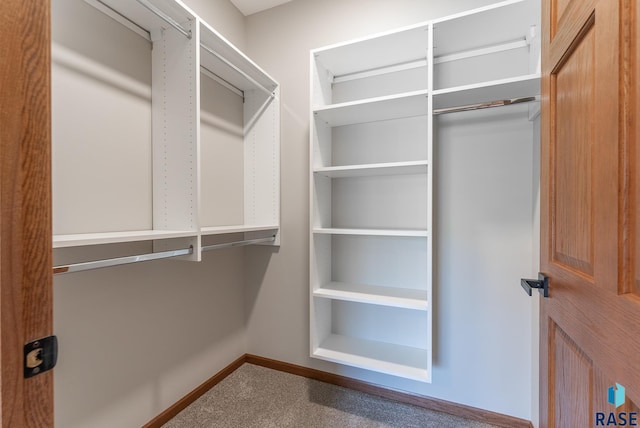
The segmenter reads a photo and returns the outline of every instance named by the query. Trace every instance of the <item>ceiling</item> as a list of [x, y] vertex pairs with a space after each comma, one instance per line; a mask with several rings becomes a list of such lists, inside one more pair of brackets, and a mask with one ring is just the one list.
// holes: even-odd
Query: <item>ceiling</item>
[[288, 2], [292, 0], [230, 0], [236, 7], [241, 12], [246, 16], [280, 5]]

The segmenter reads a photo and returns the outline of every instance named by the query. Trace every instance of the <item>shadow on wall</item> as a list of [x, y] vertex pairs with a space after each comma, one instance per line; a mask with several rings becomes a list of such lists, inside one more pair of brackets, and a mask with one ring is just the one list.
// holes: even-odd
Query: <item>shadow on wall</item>
[[[120, 31], [121, 25], [86, 3], [75, 0], [53, 0], [51, 9], [52, 17], [52, 39], [54, 43], [68, 48], [89, 59], [125, 75], [142, 84], [150, 86], [151, 82], [151, 43], [131, 31]], [[87, 33], [104, 35], [100, 37], [87, 37]], [[130, 49], [120, 49], [121, 46], [128, 46]], [[141, 57], [143, 51], [147, 57]]]
[[260, 293], [261, 285], [265, 283], [265, 276], [272, 258], [280, 252], [280, 246], [267, 246], [258, 245], [245, 248], [244, 268], [245, 281], [244, 286], [245, 309], [247, 320], [250, 316]]
[[[211, 356], [210, 368], [203, 367], [199, 382], [245, 352], [244, 339], [245, 318], [242, 310], [243, 268], [241, 249], [229, 249], [205, 255], [200, 263], [175, 260], [155, 261], [58, 276], [54, 283], [54, 327], [60, 343], [60, 356], [55, 379], [57, 425], [66, 427], [87, 426], [85, 419], [105, 411], [105, 403], [117, 403], [142, 389], [155, 388], [156, 403], [152, 403], [154, 414], [158, 414], [172, 403], [161, 402], [160, 397], [172, 387], [169, 376], [189, 366], [193, 369], [197, 358]], [[145, 245], [137, 244], [140, 253], [146, 252]]]

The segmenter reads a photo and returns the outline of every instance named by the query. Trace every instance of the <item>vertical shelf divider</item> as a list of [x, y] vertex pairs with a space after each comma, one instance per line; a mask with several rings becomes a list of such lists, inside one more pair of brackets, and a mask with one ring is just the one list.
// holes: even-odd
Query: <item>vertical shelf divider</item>
[[429, 162], [427, 174], [427, 229], [429, 233], [427, 240], [427, 276], [426, 280], [427, 302], [427, 330], [429, 346], [427, 350], [427, 369], [429, 381], [431, 381], [433, 353], [433, 291], [433, 261], [434, 221], [433, 215], [434, 209], [434, 168], [438, 168], [434, 156], [434, 141], [435, 135], [433, 115], [434, 66], [434, 23], [428, 22], [427, 63], [427, 88], [428, 92], [427, 101], [427, 158]]
[[[252, 89], [244, 92], [245, 99], [244, 106], [244, 138], [245, 142], [244, 159], [245, 166], [244, 197], [244, 220], [247, 225], [261, 225], [280, 224], [280, 125], [280, 88], [278, 87], [270, 94], [261, 89]], [[258, 245], [280, 245], [280, 232], [278, 228], [275, 241]], [[244, 235], [249, 239], [260, 235], [253, 232], [248, 232]]]
[[[198, 262], [201, 257], [201, 241], [198, 232], [199, 195], [200, 183], [199, 162], [200, 142], [199, 129], [200, 115], [200, 27], [197, 18], [182, 24], [191, 34], [190, 39], [172, 27], [155, 31], [151, 34], [154, 45], [152, 53], [152, 140], [153, 162], [153, 228], [159, 230], [192, 230], [195, 237], [183, 238], [184, 244], [193, 246], [194, 252], [187, 259]], [[155, 240], [154, 251], [162, 251], [167, 249], [167, 245], [176, 245], [163, 240]]]

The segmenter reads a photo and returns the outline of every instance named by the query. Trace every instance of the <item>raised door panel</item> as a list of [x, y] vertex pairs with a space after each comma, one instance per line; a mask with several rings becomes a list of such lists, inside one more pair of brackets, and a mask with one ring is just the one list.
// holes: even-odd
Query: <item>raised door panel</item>
[[594, 259], [594, 208], [595, 204], [593, 191], [594, 143], [593, 127], [596, 122], [594, 100], [594, 46], [595, 40], [593, 26], [584, 36], [567, 60], [551, 77], [551, 102], [560, 126], [556, 126], [553, 133], [551, 165], [552, 175], [552, 203], [551, 208], [553, 261], [573, 269], [588, 278], [592, 279]]
[[552, 347], [550, 355], [552, 359], [551, 370], [555, 386], [553, 398], [554, 406], [550, 408], [551, 418], [557, 427], [585, 427], [590, 426], [591, 405], [593, 393], [593, 364], [589, 357], [556, 324], [552, 324], [550, 331], [550, 342]]

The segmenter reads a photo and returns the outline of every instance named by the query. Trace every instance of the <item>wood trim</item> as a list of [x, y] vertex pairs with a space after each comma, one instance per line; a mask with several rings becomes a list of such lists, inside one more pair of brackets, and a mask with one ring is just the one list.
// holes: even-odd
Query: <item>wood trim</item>
[[334, 374], [310, 368], [250, 354], [245, 354], [213, 377], [198, 387], [193, 391], [147, 424], [142, 428], [159, 428], [215, 385], [232, 373], [244, 363], [248, 363], [316, 380], [404, 403], [419, 407], [501, 427], [510, 428], [533, 428], [532, 422], [526, 420], [464, 405], [396, 390], [389, 389], [381, 386]]
[[160, 428], [187, 407], [194, 402], [217, 384], [219, 383], [236, 370], [246, 362], [246, 354], [237, 359], [215, 375], [197, 387], [181, 399], [152, 420], [143, 426], [143, 428]]
[[0, 348], [0, 396], [1, 402], [0, 427], [53, 427], [53, 375], [51, 371], [25, 380], [23, 376], [23, 346], [27, 342], [50, 335], [53, 327], [52, 311], [51, 166], [50, 23], [50, 1], [3, 0], [0, 10], [0, 49], [5, 59], [0, 64], [0, 85], [3, 97], [0, 106]]

